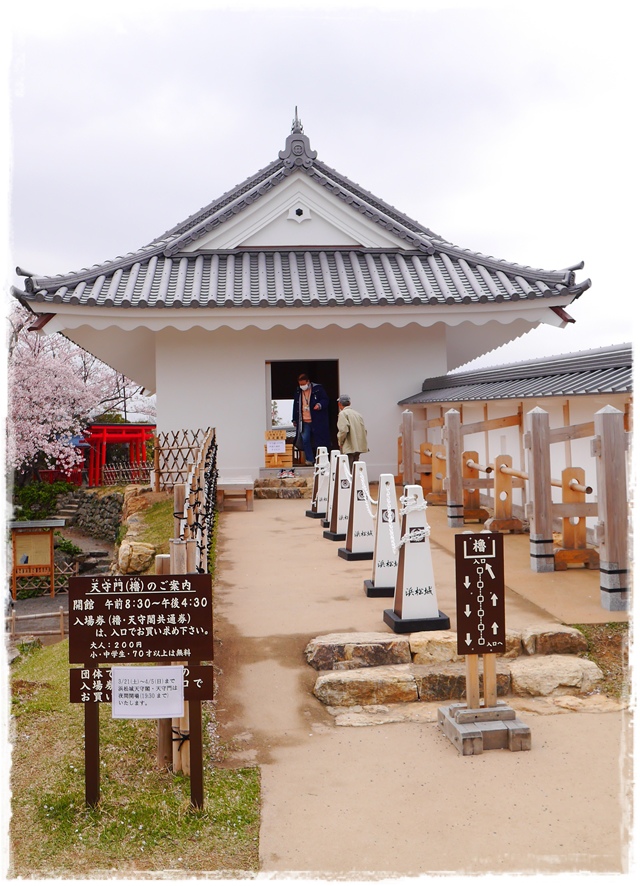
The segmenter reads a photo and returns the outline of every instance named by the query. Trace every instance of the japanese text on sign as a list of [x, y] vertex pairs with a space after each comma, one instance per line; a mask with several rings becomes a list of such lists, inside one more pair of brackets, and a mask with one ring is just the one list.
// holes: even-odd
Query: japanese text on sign
[[[86, 703], [90, 702], [111, 703], [112, 695], [112, 668], [99, 667], [89, 668], [71, 668], [70, 673], [70, 703]], [[184, 697], [185, 701], [196, 700], [205, 700], [213, 698], [213, 667], [209, 665], [188, 665], [183, 667], [183, 681]]]
[[112, 717], [128, 719], [165, 718], [182, 716], [184, 703], [183, 688], [183, 668], [180, 666], [156, 667], [113, 667], [112, 672]]
[[506, 648], [504, 601], [504, 571], [503, 538], [499, 533], [464, 533], [455, 535], [456, 573], [457, 642], [457, 650], [460, 655], [472, 654], [503, 653]]
[[88, 664], [92, 662], [162, 662], [185, 659], [213, 660], [211, 576], [202, 574], [173, 576], [139, 576], [133, 577], [111, 576], [69, 579], [69, 656], [71, 662]]

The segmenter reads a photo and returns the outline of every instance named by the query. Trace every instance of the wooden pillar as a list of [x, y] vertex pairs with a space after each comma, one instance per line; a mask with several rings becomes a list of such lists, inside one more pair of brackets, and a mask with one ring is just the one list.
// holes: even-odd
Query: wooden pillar
[[413, 485], [414, 479], [414, 437], [413, 414], [411, 410], [405, 410], [402, 414], [402, 455], [403, 459], [402, 480], [402, 485]]
[[447, 472], [445, 487], [447, 495], [447, 519], [449, 528], [459, 528], [464, 526], [464, 505], [462, 475], [462, 435], [460, 413], [454, 409], [450, 409], [445, 415], [445, 424], [444, 431]]
[[545, 410], [537, 407], [527, 413], [526, 422], [525, 447], [528, 451], [529, 500], [527, 510], [530, 523], [530, 562], [532, 571], [540, 573], [554, 571], [550, 453], [549, 415]]
[[623, 413], [611, 406], [606, 406], [595, 414], [595, 436], [592, 442], [592, 455], [596, 458], [598, 505], [598, 520], [596, 532], [600, 547], [600, 590], [602, 607], [609, 611], [619, 611], [628, 609], [628, 555], [629, 511], [627, 499], [626, 441]]

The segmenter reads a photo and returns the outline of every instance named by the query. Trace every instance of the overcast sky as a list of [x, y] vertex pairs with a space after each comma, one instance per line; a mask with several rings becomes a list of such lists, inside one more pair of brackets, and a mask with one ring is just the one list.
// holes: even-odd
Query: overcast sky
[[557, 269], [585, 261], [578, 278], [591, 277], [593, 287], [568, 309], [578, 322], [563, 331], [545, 326], [482, 360], [486, 365], [631, 341], [630, 316], [636, 296], [637, 143], [631, 127], [637, 115], [637, 54], [632, 2], [545, 2], [328, 2], [183, 2], [38, 3], [23, 0], [11, 4], [8, 79], [11, 166], [9, 284], [19, 282], [12, 272], [16, 264], [35, 274], [56, 274], [78, 269], [136, 250], [274, 159], [283, 147], [296, 106], [317, 157], [458, 246], [535, 267]]

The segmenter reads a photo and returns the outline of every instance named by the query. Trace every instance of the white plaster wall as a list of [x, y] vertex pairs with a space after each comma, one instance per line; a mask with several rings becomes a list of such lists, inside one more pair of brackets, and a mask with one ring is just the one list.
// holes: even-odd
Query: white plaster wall
[[340, 388], [351, 395], [354, 407], [363, 415], [367, 427], [370, 451], [366, 458], [370, 479], [377, 479], [379, 473], [397, 471], [397, 440], [402, 409], [396, 404], [400, 399], [420, 390], [424, 377], [444, 374], [446, 370], [446, 342], [442, 326], [426, 329], [413, 326], [399, 330], [388, 326], [372, 331], [361, 327], [345, 330], [335, 327], [319, 331], [307, 327], [292, 332], [281, 328], [265, 331], [251, 329], [237, 332], [226, 329], [212, 332], [196, 329], [186, 332], [166, 330], [158, 334], [156, 354], [158, 430], [163, 431], [216, 426], [220, 472], [227, 476], [240, 474], [255, 477], [264, 463], [264, 432], [267, 428], [267, 394], [265, 382], [265, 362], [280, 360], [339, 360]]

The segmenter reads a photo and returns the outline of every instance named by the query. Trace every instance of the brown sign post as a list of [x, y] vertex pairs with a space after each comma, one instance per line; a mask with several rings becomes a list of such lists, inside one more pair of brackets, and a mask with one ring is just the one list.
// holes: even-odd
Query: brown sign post
[[[71, 663], [82, 664], [83, 668], [71, 672], [71, 700], [76, 701], [76, 692], [81, 691], [79, 701], [85, 704], [85, 797], [87, 805], [96, 806], [100, 797], [99, 762], [99, 703], [105, 701], [108, 666], [137, 664], [187, 662], [188, 675], [185, 696], [189, 704], [191, 759], [191, 803], [198, 808], [203, 807], [203, 776], [201, 698], [213, 697], [207, 693], [209, 684], [208, 669], [200, 666], [202, 661], [213, 661], [212, 589], [210, 576], [206, 574], [119, 576], [92, 576], [69, 579], [69, 658]], [[105, 694], [82, 689], [82, 680], [87, 672], [99, 675]], [[197, 684], [206, 681], [206, 690]]]
[[[507, 748], [511, 750], [525, 750], [531, 747], [530, 731], [527, 726], [516, 718], [514, 711], [498, 698], [496, 656], [506, 652], [505, 591], [503, 537], [500, 533], [483, 532], [477, 533], [466, 532], [455, 535], [457, 650], [466, 660], [466, 703], [457, 703], [438, 710], [438, 722], [445, 733], [464, 755], [481, 753], [484, 749]], [[483, 703], [480, 698], [479, 656], [483, 658]]]
[[483, 677], [485, 706], [495, 706], [497, 699], [496, 653], [504, 653], [506, 648], [504, 593], [504, 566], [503, 537], [498, 533], [464, 533], [455, 535], [457, 639], [457, 654], [466, 656], [467, 672], [467, 699], [470, 708], [480, 708], [478, 656], [483, 655]]

